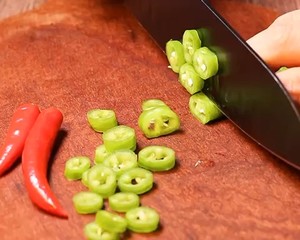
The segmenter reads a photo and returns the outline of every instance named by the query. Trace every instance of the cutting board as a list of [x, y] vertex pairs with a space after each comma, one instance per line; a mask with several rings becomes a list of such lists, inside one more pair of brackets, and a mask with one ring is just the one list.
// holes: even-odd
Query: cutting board
[[[24, 187], [20, 162], [0, 180], [0, 240], [75, 240], [84, 239], [82, 229], [85, 224], [93, 220], [93, 215], [84, 216], [76, 214], [72, 205], [72, 195], [85, 189], [80, 182], [70, 182], [65, 180], [63, 173], [65, 161], [73, 156], [84, 155], [93, 159], [95, 147], [102, 143], [101, 134], [93, 132], [86, 122], [86, 112], [93, 108], [106, 108], [115, 110], [119, 123], [132, 127], [136, 130], [139, 149], [152, 144], [165, 145], [176, 150], [177, 160], [176, 168], [168, 173], [154, 173], [155, 185], [153, 190], [141, 197], [142, 205], [152, 206], [160, 213], [161, 223], [159, 230], [151, 234], [126, 234], [125, 239], [176, 239], [180, 240], [209, 239], [300, 239], [300, 176], [298, 172], [271, 155], [251, 140], [226, 119], [204, 126], [191, 116], [188, 107], [189, 94], [178, 83], [177, 76], [167, 68], [166, 58], [131, 14], [125, 9], [120, 1], [88, 0], [66, 1], [51, 0], [36, 10], [10, 18], [0, 23], [0, 103], [1, 107], [0, 126], [0, 139], [4, 139], [10, 119], [15, 108], [22, 103], [29, 102], [37, 103], [42, 110], [52, 105], [58, 108], [64, 113], [64, 120], [49, 167], [49, 181], [53, 191], [69, 214], [69, 219], [60, 219], [46, 214], [32, 205]], [[137, 126], [137, 120], [141, 110], [141, 101], [152, 98], [163, 99], [181, 118], [181, 129], [176, 133], [168, 136], [150, 140], [145, 138]], [[229, 1], [214, 1], [215, 6], [245, 39], [256, 33], [270, 24], [277, 14], [270, 10], [252, 5]]]

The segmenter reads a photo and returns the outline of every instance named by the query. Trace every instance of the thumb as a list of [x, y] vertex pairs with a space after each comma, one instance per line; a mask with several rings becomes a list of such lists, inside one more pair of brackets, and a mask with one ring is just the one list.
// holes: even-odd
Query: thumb
[[285, 14], [279, 17], [266, 29], [252, 37], [247, 42], [260, 56], [267, 64], [275, 68], [279, 68], [281, 66], [300, 66], [300, 33], [299, 29], [300, 21], [300, 10], [296, 10]]

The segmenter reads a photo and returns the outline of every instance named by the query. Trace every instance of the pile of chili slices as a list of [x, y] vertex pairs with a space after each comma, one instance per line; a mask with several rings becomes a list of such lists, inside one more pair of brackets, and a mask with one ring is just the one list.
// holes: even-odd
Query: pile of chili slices
[[[84, 234], [87, 239], [118, 239], [126, 232], [131, 231], [139, 233], [147, 233], [155, 231], [158, 228], [160, 220], [159, 213], [153, 208], [142, 204], [140, 200], [140, 195], [150, 191], [154, 183], [154, 172], [168, 171], [174, 167], [176, 162], [175, 151], [167, 146], [149, 145], [137, 151], [137, 140], [135, 130], [129, 126], [123, 125], [118, 125], [117, 117], [114, 111], [110, 109], [92, 109], [87, 114], [87, 120], [91, 128], [95, 131], [101, 134], [103, 143], [95, 149], [94, 161], [92, 161], [86, 156], [76, 156], [72, 157], [66, 161], [64, 173], [67, 180], [74, 181], [80, 180], [87, 189], [77, 193], [72, 197], [74, 208], [78, 214], [95, 214], [94, 220], [84, 226]], [[172, 133], [178, 130], [180, 126], [180, 121], [178, 116], [166, 103], [159, 99], [147, 99], [142, 104], [142, 111], [138, 120], [138, 125], [146, 138], [155, 138]], [[103, 203], [107, 200], [107, 204]]]

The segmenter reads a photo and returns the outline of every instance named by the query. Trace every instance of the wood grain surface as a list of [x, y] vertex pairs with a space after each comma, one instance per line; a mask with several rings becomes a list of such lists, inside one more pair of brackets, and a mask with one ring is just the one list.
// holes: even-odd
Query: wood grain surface
[[[201, 240], [230, 239], [295, 240], [300, 239], [300, 176], [299, 172], [283, 163], [256, 144], [225, 119], [206, 126], [199, 124], [190, 114], [188, 108], [189, 95], [178, 83], [177, 76], [167, 68], [167, 60], [134, 18], [118, 0], [79, 0], [75, 1], [61, 0], [50, 0], [35, 10], [8, 18], [0, 23], [0, 104], [1, 108], [0, 127], [0, 139], [4, 139], [13, 110], [23, 102], [33, 102], [39, 104], [42, 109], [51, 106], [59, 108], [64, 113], [64, 120], [55, 152], [51, 160], [49, 179], [52, 189], [69, 214], [69, 220], [60, 219], [46, 214], [33, 206], [24, 187], [20, 162], [0, 180], [0, 240], [77, 240], [84, 239], [82, 229], [84, 224], [93, 220], [93, 215], [81, 216], [75, 213], [71, 200], [74, 193], [86, 189], [78, 182], [67, 182], [63, 175], [64, 163], [68, 158], [78, 155], [85, 155], [93, 159], [95, 147], [102, 143], [101, 135], [92, 131], [86, 122], [86, 112], [92, 108], [110, 108], [115, 110], [120, 124], [124, 124], [135, 128], [138, 141], [138, 149], [151, 144], [165, 145], [173, 148], [177, 155], [177, 167], [168, 173], [155, 173], [155, 189], [141, 197], [142, 204], [156, 208], [161, 217], [161, 226], [157, 232], [150, 234], [126, 234], [124, 239]], [[180, 131], [170, 136], [147, 140], [136, 125], [142, 101], [149, 98], [160, 98], [179, 114], [182, 124]], [[259, 31], [268, 25], [279, 14], [264, 7], [236, 1], [214, 1], [215, 6], [240, 33], [245, 38]]]

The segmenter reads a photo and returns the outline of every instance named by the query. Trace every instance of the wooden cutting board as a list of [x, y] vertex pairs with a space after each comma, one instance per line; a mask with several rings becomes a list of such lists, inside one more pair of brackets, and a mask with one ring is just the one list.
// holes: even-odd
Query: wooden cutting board
[[[121, 1], [107, 0], [79, 0], [70, 2], [66, 0], [50, 0], [38, 9], [6, 20], [0, 23], [0, 102], [1, 109], [0, 126], [0, 139], [4, 139], [12, 113], [17, 106], [25, 102], [35, 102], [43, 109], [52, 105], [62, 110], [64, 119], [56, 153], [51, 161], [49, 180], [53, 190], [69, 214], [68, 221], [44, 214], [32, 205], [24, 187], [20, 163], [16, 165], [10, 172], [0, 179], [0, 240], [75, 240], [84, 239], [82, 231], [84, 224], [93, 220], [93, 216], [81, 216], [75, 213], [71, 199], [74, 193], [86, 189], [78, 182], [67, 182], [63, 176], [64, 162], [72, 156], [85, 155], [93, 159], [95, 147], [102, 143], [101, 135], [92, 131], [86, 122], [86, 112], [93, 108], [110, 108], [116, 111], [119, 123], [136, 128], [139, 148], [152, 144], [166, 145], [176, 150], [177, 156], [177, 168], [167, 173], [155, 173], [155, 188], [148, 194], [142, 196], [142, 204], [156, 208], [162, 218], [160, 230], [152, 234], [128, 234], [125, 239], [182, 239], [300, 239], [300, 177], [299, 172], [291, 168], [267, 152], [252, 141], [226, 119], [207, 126], [200, 125], [190, 114], [188, 108], [189, 95], [179, 84], [176, 76], [167, 67], [167, 60], [134, 18], [122, 5]], [[182, 123], [180, 131], [172, 135], [151, 140], [145, 138], [137, 126], [137, 121], [141, 108], [141, 102], [149, 98], [160, 98], [179, 114]], [[245, 39], [251, 36], [267, 26], [277, 15], [273, 12], [261, 7], [229, 1], [214, 1], [215, 6]]]

